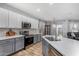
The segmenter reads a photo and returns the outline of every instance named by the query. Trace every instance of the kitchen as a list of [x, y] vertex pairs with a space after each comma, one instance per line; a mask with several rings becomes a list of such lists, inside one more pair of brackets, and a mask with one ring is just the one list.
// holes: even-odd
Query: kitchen
[[[1, 43], [0, 48], [0, 54], [1, 56], [10, 55], [16, 54], [19, 50], [25, 50], [26, 48], [26, 46], [33, 44], [35, 44], [40, 41], [41, 41], [41, 34], [43, 33], [43, 29], [42, 31], [41, 29], [39, 34], [39, 28], [44, 29], [44, 26], [45, 22], [40, 20], [39, 19], [32, 16], [29, 16], [23, 12], [15, 8], [11, 7], [7, 4], [2, 3], [1, 5], [0, 3], [0, 19], [1, 17], [0, 22], [0, 43], [1, 41], [0, 45]], [[41, 26], [43, 27], [40, 27]]]
[[79, 56], [79, 40], [78, 42], [79, 38], [79, 15], [78, 17], [79, 13], [78, 11], [79, 9], [79, 3], [0, 3], [0, 56]]

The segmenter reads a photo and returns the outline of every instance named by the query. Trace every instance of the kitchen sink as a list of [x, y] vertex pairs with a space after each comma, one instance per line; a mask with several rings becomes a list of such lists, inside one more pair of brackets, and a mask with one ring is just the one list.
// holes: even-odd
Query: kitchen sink
[[52, 37], [44, 37], [50, 41], [61, 41]]

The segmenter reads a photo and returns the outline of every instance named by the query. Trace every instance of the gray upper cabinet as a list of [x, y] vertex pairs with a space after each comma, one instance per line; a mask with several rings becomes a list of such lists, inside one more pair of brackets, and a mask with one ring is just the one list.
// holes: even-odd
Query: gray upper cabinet
[[8, 10], [1, 8], [0, 9], [0, 28], [7, 28], [8, 26]]
[[0, 56], [4, 56], [9, 55], [19, 50], [24, 48], [24, 36], [20, 37], [18, 37], [9, 39], [1, 40], [0, 43]]

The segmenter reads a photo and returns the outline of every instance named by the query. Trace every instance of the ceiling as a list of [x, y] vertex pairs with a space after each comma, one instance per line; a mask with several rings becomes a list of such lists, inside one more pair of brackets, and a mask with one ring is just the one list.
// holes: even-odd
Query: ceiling
[[40, 19], [47, 21], [58, 20], [60, 20], [65, 19], [63, 20], [67, 19], [65, 20], [70, 19], [75, 19], [73, 20], [78, 19], [79, 19], [79, 4], [77, 3], [50, 3], [52, 4], [48, 3], [8, 3], [8, 5], [9, 5], [16, 8], [21, 10], [22, 11], [26, 13], [28, 13]]

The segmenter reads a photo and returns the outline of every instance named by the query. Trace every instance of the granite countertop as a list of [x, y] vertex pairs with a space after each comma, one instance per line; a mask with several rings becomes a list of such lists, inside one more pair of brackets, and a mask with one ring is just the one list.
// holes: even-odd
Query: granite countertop
[[0, 37], [0, 40], [4, 40], [13, 38], [20, 37], [25, 36], [23, 35], [16, 35], [14, 36], [4, 36]]
[[45, 38], [47, 36], [43, 36], [44, 40], [45, 40], [58, 51], [63, 55], [68, 56], [79, 56], [79, 41], [77, 40], [70, 39], [68, 38], [64, 38], [64, 37], [60, 40], [62, 41], [50, 41]]

